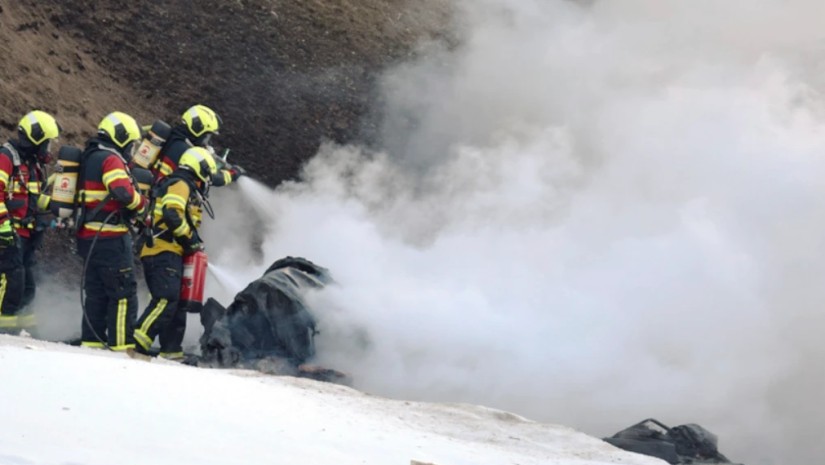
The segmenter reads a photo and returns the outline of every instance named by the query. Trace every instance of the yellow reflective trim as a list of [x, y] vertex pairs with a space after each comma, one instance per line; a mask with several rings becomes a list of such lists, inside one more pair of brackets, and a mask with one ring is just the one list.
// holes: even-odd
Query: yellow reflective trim
[[141, 198], [140, 194], [136, 191], [133, 192], [133, 197], [132, 202], [131, 202], [125, 207], [128, 209], [132, 210], [136, 209], [139, 204], [140, 204]]
[[146, 334], [152, 326], [156, 320], [162, 313], [166, 307], [168, 303], [168, 299], [163, 298], [158, 300], [158, 302], [155, 306], [151, 311], [149, 315], [141, 326], [140, 331]]
[[128, 303], [126, 298], [118, 299], [118, 304], [116, 330], [116, 345], [119, 346], [125, 345], [126, 331], [126, 312]]
[[18, 325], [22, 328], [31, 328], [37, 325], [37, 320], [36, 315], [32, 314], [28, 314], [24, 315], [18, 315]]
[[0, 328], [18, 328], [18, 317], [14, 315], [10, 316], [6, 315], [2, 315], [0, 318]]
[[5, 203], [0, 203], [0, 214], [5, 213], [9, 212], [8, 211], [6, 206]]
[[186, 207], [187, 199], [181, 196], [174, 194], [168, 193], [163, 197], [162, 204], [165, 206], [170, 205], [179, 206], [182, 211]]
[[27, 183], [27, 189], [29, 193], [34, 194], [38, 194], [40, 191], [40, 184], [37, 182], [31, 182], [31, 181]]
[[99, 231], [104, 232], [127, 232], [128, 230], [127, 226], [123, 225], [119, 225], [107, 224], [99, 222], [91, 222], [87, 223], [84, 223], [84, 229], [86, 229], [95, 232]]
[[223, 170], [224, 182], [224, 183], [228, 185], [229, 184], [232, 182], [232, 176], [230, 172], [226, 170]]
[[133, 349], [135, 348], [135, 344], [123, 344], [121, 345], [112, 346], [108, 347], [113, 351], [125, 351], [129, 349]]
[[108, 191], [102, 190], [81, 190], [79, 194], [85, 194], [85, 199], [86, 203], [93, 201], [101, 201], [105, 199], [108, 194]]
[[128, 180], [129, 178], [128, 174], [124, 170], [120, 169], [116, 169], [106, 173], [102, 178], [103, 184], [108, 187], [111, 182], [121, 179], [125, 179]]
[[180, 351], [181, 352], [161, 352], [157, 355], [162, 358], [166, 359], [175, 360], [183, 359], [185, 355], [184, 352]]
[[147, 334], [139, 329], [136, 329], [133, 334], [136, 341], [143, 349], [148, 350], [152, 346], [153, 340], [149, 338]]
[[166, 162], [162, 162], [159, 169], [160, 173], [166, 176], [170, 175], [173, 171], [172, 167], [167, 163]]
[[7, 274], [3, 272], [0, 276], [0, 315], [2, 315], [2, 305], [5, 299], [5, 295], [7, 290]]
[[106, 346], [101, 342], [96, 342], [82, 341], [81, 343], [81, 347], [100, 349], [104, 348]]
[[180, 203], [176, 200], [172, 202], [168, 202], [164, 201], [161, 205], [162, 209], [165, 208], [171, 208], [177, 211], [182, 215], [184, 214], [185, 210], [184, 205]]
[[49, 207], [51, 199], [51, 196], [44, 194], [42, 194], [38, 197], [37, 204], [38, 209], [43, 210], [47, 210]]
[[9, 173], [8, 173], [4, 171], [0, 171], [0, 182], [5, 183], [3, 184], [8, 184], [10, 177]]
[[191, 228], [185, 220], [181, 225], [174, 230], [173, 231], [173, 235], [177, 237], [186, 236], [190, 236]]

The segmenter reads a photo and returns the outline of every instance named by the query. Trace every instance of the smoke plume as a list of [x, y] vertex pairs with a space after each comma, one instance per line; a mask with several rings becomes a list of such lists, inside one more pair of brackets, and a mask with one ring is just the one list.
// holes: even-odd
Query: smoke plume
[[360, 389], [395, 397], [484, 404], [603, 436], [650, 416], [672, 425], [697, 422], [719, 435], [721, 451], [745, 464], [814, 463], [825, 453], [817, 434], [825, 429], [825, 409], [818, 400], [825, 388], [824, 291], [825, 264], [825, 111], [823, 62], [825, 47], [821, 2], [764, 0], [746, 2], [633, 0], [623, 1], [474, 0], [457, 3], [458, 45], [422, 44], [418, 58], [388, 71], [383, 81], [385, 151], [327, 145], [306, 167], [301, 182], [287, 184], [272, 192], [248, 179], [215, 203], [220, 219], [207, 229], [213, 263], [241, 284], [255, 278], [276, 258], [300, 255], [330, 269], [338, 284], [310, 297], [320, 321], [319, 361], [350, 373]]

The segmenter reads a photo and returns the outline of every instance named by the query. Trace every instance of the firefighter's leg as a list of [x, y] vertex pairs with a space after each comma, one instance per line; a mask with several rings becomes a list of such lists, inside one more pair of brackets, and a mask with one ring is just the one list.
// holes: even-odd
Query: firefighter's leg
[[19, 245], [5, 248], [0, 251], [0, 330], [6, 331], [18, 329], [18, 314], [21, 304], [23, 295], [25, 274], [22, 262], [22, 252]]
[[160, 355], [164, 357], [173, 358], [183, 358], [183, 353], [182, 344], [186, 328], [186, 324], [187, 312], [180, 308], [176, 308], [171, 320], [162, 330], [159, 335], [160, 347]]
[[16, 269], [0, 273], [0, 330], [12, 330], [19, 329], [19, 325], [18, 314], [20, 307], [24, 286], [24, 271], [22, 266]]
[[111, 350], [124, 350], [135, 347], [133, 335], [134, 331], [138, 305], [136, 292], [137, 290], [130, 236], [124, 235], [119, 238], [108, 241], [107, 246], [109, 253], [108, 271], [104, 277], [105, 287], [108, 299], [107, 304], [107, 320], [108, 344]]
[[142, 260], [146, 282], [152, 296], [151, 301], [138, 320], [134, 334], [137, 347], [144, 352], [148, 351], [157, 335], [166, 327], [173, 318], [179, 302], [181, 281], [182, 263], [182, 257], [169, 251], [155, 256], [146, 257]]
[[22, 296], [21, 311], [18, 316], [20, 327], [33, 332], [36, 328], [37, 322], [34, 310], [30, 305], [35, 296], [35, 286], [34, 269], [36, 262], [35, 257], [36, 243], [35, 239], [29, 238], [21, 238], [22, 248], [22, 255], [24, 271], [24, 288]]
[[84, 292], [85, 296], [81, 329], [81, 345], [87, 347], [100, 348], [104, 347], [107, 340], [106, 321], [106, 311], [108, 299], [103, 278], [108, 271], [105, 267], [101, 267], [99, 263], [91, 261], [86, 267], [86, 272], [84, 278]]
[[35, 253], [37, 243], [35, 239], [27, 238], [21, 238], [22, 244], [22, 257], [25, 270], [25, 288], [23, 296], [22, 305], [24, 307], [30, 304], [34, 299], [36, 292], [36, 286], [34, 268], [36, 264]]

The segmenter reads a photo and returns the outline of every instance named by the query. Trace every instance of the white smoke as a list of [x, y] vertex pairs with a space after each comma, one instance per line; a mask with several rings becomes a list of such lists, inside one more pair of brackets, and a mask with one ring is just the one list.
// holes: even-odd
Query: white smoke
[[[651, 415], [671, 425], [696, 422], [719, 434], [721, 451], [746, 464], [815, 463], [825, 452], [817, 434], [825, 429], [825, 410], [818, 398], [825, 389], [824, 363], [825, 295], [825, 137], [823, 113], [824, 3], [809, 1], [754, 0], [745, 2], [635, 0], [581, 3], [558, 0], [477, 0], [460, 2], [456, 15], [462, 36], [458, 48], [422, 47], [422, 57], [388, 72], [383, 83], [386, 99], [385, 152], [371, 154], [357, 147], [326, 146], [307, 166], [302, 180], [270, 192], [249, 180], [224, 196], [217, 213], [240, 227], [207, 231], [214, 262], [243, 283], [255, 278], [273, 261], [286, 255], [303, 256], [329, 269], [339, 284], [312, 296], [320, 320], [319, 361], [351, 373], [359, 388], [380, 394], [430, 400], [473, 402], [508, 409], [538, 420], [571, 425], [595, 435], [607, 435]], [[261, 239], [262, 260], [245, 245]]]

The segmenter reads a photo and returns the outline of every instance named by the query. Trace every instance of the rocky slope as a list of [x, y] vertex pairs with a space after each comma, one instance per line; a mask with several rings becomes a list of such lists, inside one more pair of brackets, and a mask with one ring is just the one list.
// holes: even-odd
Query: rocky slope
[[373, 86], [379, 71], [414, 52], [418, 40], [444, 37], [450, 18], [450, 0], [310, 0], [298, 2], [290, 0], [185, 0], [118, 2], [111, 0], [89, 2], [78, 0], [1, 0], [0, 5], [0, 51], [5, 60], [0, 75], [0, 125], [10, 132], [27, 109], [38, 107], [54, 113], [64, 127], [65, 142], [81, 144], [103, 115], [117, 108], [132, 114], [144, 125], [159, 117], [173, 123], [185, 107], [198, 102], [213, 106], [224, 119], [224, 129], [217, 143], [232, 149], [234, 161], [254, 170], [258, 178], [272, 185], [295, 176], [306, 159], [314, 154], [321, 140], [374, 142], [374, 111], [379, 102]]
[[[0, 128], [0, 140], [14, 136], [20, 116], [37, 107], [55, 115], [63, 128], [62, 143], [81, 146], [104, 115], [117, 109], [132, 114], [143, 125], [159, 117], [173, 124], [190, 104], [205, 103], [219, 112], [225, 124], [214, 145], [231, 149], [230, 161], [245, 166], [254, 177], [273, 186], [297, 176], [304, 161], [313, 156], [322, 141], [374, 143], [380, 100], [375, 90], [376, 79], [384, 69], [412, 55], [419, 40], [442, 40], [448, 32], [452, 0], [183, 0], [118, 2], [113, 0], [0, 0]], [[40, 257], [41, 267], [76, 285], [79, 262], [69, 258], [70, 236], [49, 234]]]

